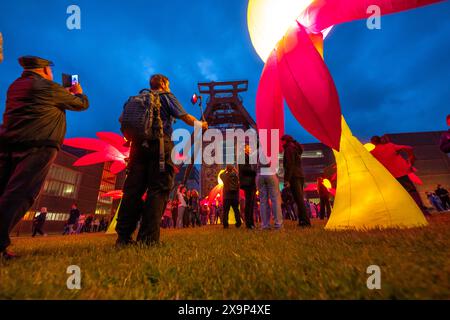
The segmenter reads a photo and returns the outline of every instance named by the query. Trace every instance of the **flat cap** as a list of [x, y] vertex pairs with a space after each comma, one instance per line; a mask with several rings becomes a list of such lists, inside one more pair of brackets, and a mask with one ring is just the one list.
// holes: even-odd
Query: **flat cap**
[[18, 59], [20, 65], [25, 69], [32, 69], [43, 68], [49, 66], [54, 66], [54, 62], [39, 57], [33, 56], [23, 56]]

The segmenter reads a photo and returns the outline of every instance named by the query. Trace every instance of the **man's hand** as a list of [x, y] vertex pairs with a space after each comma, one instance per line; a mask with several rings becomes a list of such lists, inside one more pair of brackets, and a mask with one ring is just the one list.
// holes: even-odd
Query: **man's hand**
[[79, 85], [78, 83], [74, 85], [68, 89], [69, 92], [74, 95], [81, 94], [83, 94], [83, 90], [80, 84]]

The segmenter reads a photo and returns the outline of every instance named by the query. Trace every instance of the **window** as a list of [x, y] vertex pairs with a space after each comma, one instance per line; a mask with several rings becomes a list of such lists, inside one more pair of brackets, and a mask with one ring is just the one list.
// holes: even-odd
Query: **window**
[[[65, 213], [58, 213], [48, 212], [46, 216], [46, 221], [64, 221], [68, 220], [69, 216], [69, 214]], [[39, 211], [30, 211], [24, 216], [23, 220], [28, 221], [32, 220]]]
[[323, 151], [319, 150], [315, 150], [313, 151], [304, 151], [302, 155], [302, 158], [313, 158], [311, 159], [320, 158], [324, 158], [324, 154]]
[[95, 213], [98, 215], [107, 215], [111, 214], [112, 209], [113, 205], [113, 199], [109, 197], [104, 197], [103, 195], [115, 189], [116, 181], [116, 175], [112, 174], [110, 169], [112, 163], [106, 163], [104, 166], [99, 192], [97, 205]]
[[52, 165], [50, 171], [44, 184], [44, 194], [48, 195], [73, 199], [77, 198], [78, 187], [79, 189], [79, 183], [81, 179], [81, 175], [79, 172], [60, 166], [56, 165]]

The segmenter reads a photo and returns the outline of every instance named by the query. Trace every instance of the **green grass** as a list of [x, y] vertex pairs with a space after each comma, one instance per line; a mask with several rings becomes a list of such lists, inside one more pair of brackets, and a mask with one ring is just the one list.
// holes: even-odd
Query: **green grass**
[[[325, 231], [320, 223], [309, 230], [301, 230], [289, 222], [283, 231], [253, 231], [229, 229], [225, 231], [218, 227], [183, 230], [164, 230], [162, 234], [163, 246], [151, 248], [136, 247], [118, 251], [113, 248], [115, 236], [97, 235], [15, 239], [13, 249], [23, 257], [19, 260], [0, 264], [0, 299], [450, 299], [450, 215], [433, 217], [429, 227], [423, 229], [405, 230], [375, 231], [366, 233]], [[77, 291], [68, 290], [66, 286], [68, 265], [79, 265], [82, 272], [82, 289]], [[368, 276], [365, 271], [369, 265], [381, 266], [382, 289], [373, 291], [367, 289], [366, 283]]]

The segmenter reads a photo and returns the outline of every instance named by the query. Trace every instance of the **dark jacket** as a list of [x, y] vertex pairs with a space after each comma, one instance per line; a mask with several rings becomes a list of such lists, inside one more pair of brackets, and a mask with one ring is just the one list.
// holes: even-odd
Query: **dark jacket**
[[245, 164], [240, 164], [239, 167], [239, 176], [240, 186], [242, 189], [249, 188], [256, 188], [256, 165], [249, 164], [250, 160], [248, 155], [245, 155]]
[[63, 142], [66, 131], [66, 110], [79, 111], [86, 110], [89, 105], [88, 98], [84, 95], [72, 95], [57, 83], [50, 81], [31, 71], [25, 71], [20, 78], [14, 81], [8, 90], [5, 112], [3, 118], [3, 123], [0, 128], [0, 147], [4, 149], [13, 148], [24, 148], [44, 146], [49, 146], [59, 148]]
[[284, 156], [283, 160], [284, 172], [284, 180], [288, 182], [296, 178], [304, 178], [304, 172], [303, 172], [301, 156], [303, 152], [303, 148], [300, 145], [293, 142], [288, 142], [284, 147]]
[[320, 198], [329, 198], [329, 192], [326, 186], [322, 183], [318, 183], [318, 191]]
[[79, 209], [71, 209], [70, 211], [69, 218], [67, 224], [71, 225], [76, 224], [79, 219], [80, 215], [81, 215]]
[[230, 171], [232, 172], [225, 171], [220, 175], [220, 179], [222, 180], [224, 184], [223, 191], [223, 196], [224, 200], [233, 199], [239, 199], [239, 190], [240, 188], [239, 183], [239, 179], [238, 174], [234, 171]]
[[46, 217], [47, 213], [39, 213], [39, 215], [35, 216], [33, 220], [33, 224], [36, 225], [43, 225], [45, 223], [46, 219]]

